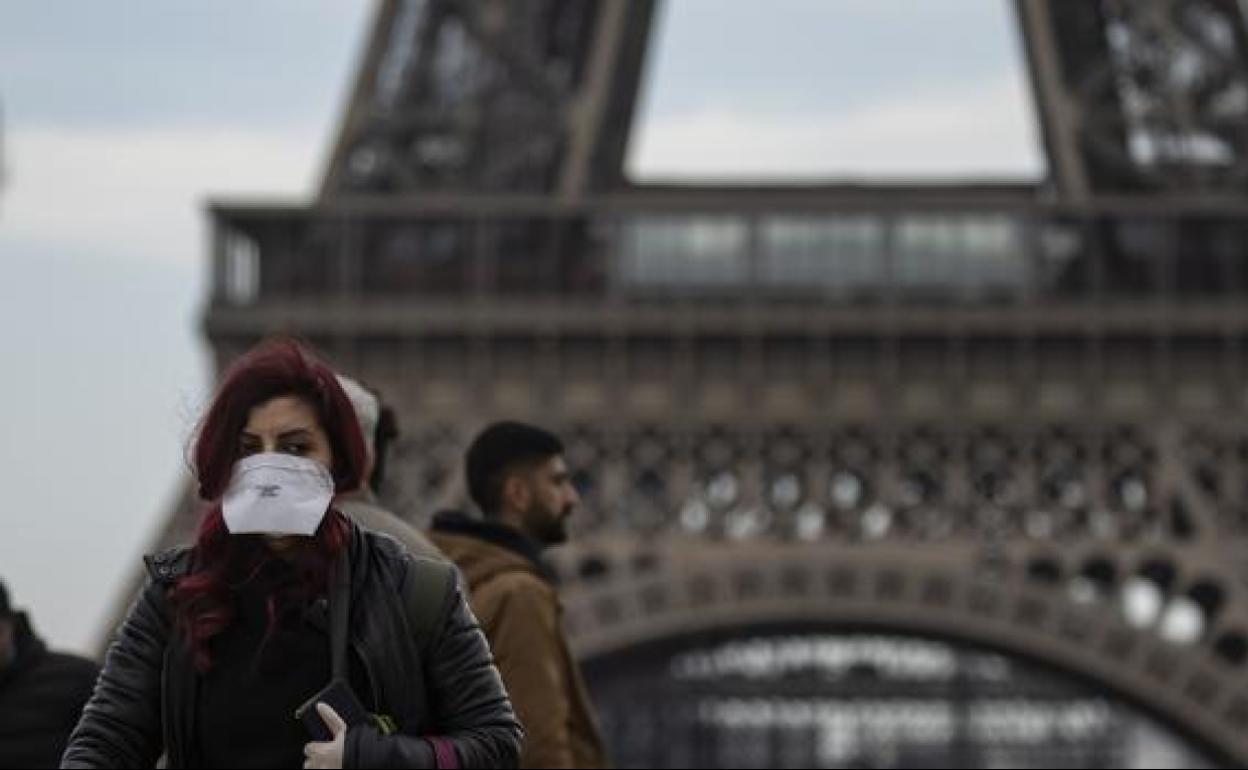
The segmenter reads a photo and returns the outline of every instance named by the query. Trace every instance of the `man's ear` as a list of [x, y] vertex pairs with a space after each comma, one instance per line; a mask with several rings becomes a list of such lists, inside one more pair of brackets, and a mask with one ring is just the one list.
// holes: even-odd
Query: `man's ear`
[[528, 482], [521, 474], [513, 473], [506, 477], [503, 488], [503, 499], [507, 507], [515, 511], [526, 511], [530, 505], [532, 492]]

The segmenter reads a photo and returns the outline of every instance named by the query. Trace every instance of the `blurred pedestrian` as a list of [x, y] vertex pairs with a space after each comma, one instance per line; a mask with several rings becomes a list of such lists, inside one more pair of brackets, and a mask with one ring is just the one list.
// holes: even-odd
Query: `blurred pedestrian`
[[98, 676], [99, 668], [95, 662], [78, 656], [50, 651], [33, 629], [28, 613], [13, 610], [6, 586], [0, 582], [0, 768], [57, 768], [71, 732], [78, 721]]
[[365, 474], [366, 482], [356, 491], [343, 496], [339, 499], [339, 510], [364, 528], [394, 536], [414, 554], [444, 559], [441, 553], [423, 533], [379, 502], [377, 492], [385, 482], [389, 463], [388, 451], [399, 434], [397, 420], [392, 409], [383, 403], [377, 394], [349, 377], [338, 375], [339, 382], [351, 402], [365, 439], [368, 456], [368, 464]]

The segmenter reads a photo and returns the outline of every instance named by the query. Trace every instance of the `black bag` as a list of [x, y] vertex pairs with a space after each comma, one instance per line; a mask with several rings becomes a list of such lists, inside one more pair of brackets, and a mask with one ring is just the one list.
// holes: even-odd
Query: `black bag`
[[303, 725], [311, 739], [315, 741], [332, 741], [333, 735], [316, 708], [317, 703], [326, 703], [341, 717], [348, 727], [371, 723], [370, 716], [348, 683], [341, 679], [335, 677], [327, 686], [303, 703], [295, 712], [295, 716]]

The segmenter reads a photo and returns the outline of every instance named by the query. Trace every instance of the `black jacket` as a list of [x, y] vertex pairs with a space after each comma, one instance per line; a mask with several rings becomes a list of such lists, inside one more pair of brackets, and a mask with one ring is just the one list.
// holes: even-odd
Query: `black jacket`
[[57, 768], [71, 732], [78, 721], [99, 673], [98, 664], [84, 658], [49, 651], [32, 630], [24, 613], [17, 613], [10, 618], [15, 625], [16, 656], [9, 665], [0, 671], [0, 768]]
[[[366, 705], [394, 718], [401, 732], [386, 737], [372, 727], [352, 727], [347, 736], [343, 767], [435, 767], [433, 751], [420, 736], [442, 736], [453, 744], [461, 767], [512, 767], [517, 763], [523, 734], [480, 629], [455, 580], [447, 580], [447, 594], [430, 638], [417, 640], [409, 629], [403, 600], [413, 558], [392, 538], [353, 527], [349, 556], [351, 583], [350, 651], [364, 665], [376, 702]], [[153, 767], [163, 750], [171, 767], [192, 767], [201, 764], [195, 743], [197, 678], [181, 635], [172, 628], [166, 593], [177, 579], [194, 568], [190, 549], [177, 549], [147, 559], [150, 577], [109, 650], [99, 684], [72, 737], [61, 766], [69, 768], [120, 767]]]

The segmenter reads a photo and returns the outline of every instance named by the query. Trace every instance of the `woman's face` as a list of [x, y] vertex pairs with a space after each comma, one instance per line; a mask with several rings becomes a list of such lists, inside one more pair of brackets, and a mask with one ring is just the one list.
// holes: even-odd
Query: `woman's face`
[[[283, 453], [313, 459], [332, 470], [333, 457], [330, 442], [313, 409], [303, 400], [294, 396], [279, 396], [253, 407], [239, 438], [239, 458], [260, 453]], [[300, 538], [293, 536], [265, 535], [265, 543], [277, 553], [288, 553]]]
[[332, 471], [333, 457], [330, 442], [312, 407], [297, 396], [279, 396], [253, 407], [239, 438], [239, 458], [261, 453], [282, 453], [314, 459]]

